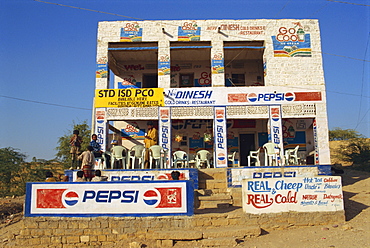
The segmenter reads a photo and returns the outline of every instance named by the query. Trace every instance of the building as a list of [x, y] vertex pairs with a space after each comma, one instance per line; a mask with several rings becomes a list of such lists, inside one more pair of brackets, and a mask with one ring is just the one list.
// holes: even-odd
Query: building
[[117, 139], [127, 148], [143, 142], [147, 121], [151, 120], [157, 123], [160, 138], [159, 144], [170, 151], [183, 150], [192, 155], [201, 149], [208, 149], [213, 155], [213, 164], [217, 167], [227, 167], [227, 154], [237, 151], [238, 165], [247, 166], [247, 157], [251, 151], [255, 151], [269, 141], [275, 144], [275, 148], [280, 151], [280, 164], [284, 164], [284, 150], [293, 148], [299, 145], [299, 156], [303, 164], [330, 164], [328, 137], [325, 84], [323, 72], [319, 25], [318, 20], [306, 19], [298, 20], [294, 19], [278, 20], [257, 19], [259, 20], [184, 20], [100, 22], [98, 28], [95, 106], [93, 114], [93, 129], [98, 134], [100, 143], [108, 150], [110, 139]]

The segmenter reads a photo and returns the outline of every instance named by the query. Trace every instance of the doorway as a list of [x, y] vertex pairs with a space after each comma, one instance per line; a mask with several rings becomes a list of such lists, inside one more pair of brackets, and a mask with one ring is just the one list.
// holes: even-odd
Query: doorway
[[250, 151], [255, 151], [255, 134], [240, 134], [240, 165], [243, 166], [248, 166], [247, 157], [250, 153]]
[[158, 75], [156, 74], [144, 74], [143, 77], [143, 84], [142, 88], [158, 88]]

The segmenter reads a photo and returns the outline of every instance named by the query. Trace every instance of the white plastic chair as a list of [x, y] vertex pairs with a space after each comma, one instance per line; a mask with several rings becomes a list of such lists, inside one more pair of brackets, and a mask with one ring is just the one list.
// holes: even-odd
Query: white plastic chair
[[210, 152], [206, 150], [201, 150], [199, 151], [198, 151], [195, 158], [196, 162], [196, 166], [197, 168], [201, 168], [201, 166], [204, 162], [205, 164], [206, 162], [207, 168], [210, 168], [210, 162], [209, 160]]
[[264, 150], [265, 154], [265, 165], [269, 166], [273, 166], [274, 164], [273, 162], [275, 161], [275, 165], [277, 166], [277, 155], [275, 149], [275, 144], [273, 143], [267, 143], [263, 145]]
[[113, 169], [117, 169], [115, 165], [116, 165], [116, 162], [122, 162], [122, 168], [126, 170], [127, 150], [125, 147], [118, 145], [117, 146], [113, 146], [113, 147], [111, 150], [111, 168]]
[[289, 149], [285, 151], [285, 159], [286, 164], [291, 164], [298, 165], [298, 159], [299, 161], [298, 154], [299, 145], [298, 145], [293, 149]]
[[131, 169], [135, 169], [135, 165], [136, 159], [138, 162], [138, 167], [143, 169], [144, 167], [144, 159], [145, 147], [142, 145], [136, 145], [132, 147], [129, 152], [129, 158], [131, 166]]
[[164, 149], [159, 145], [154, 145], [149, 148], [149, 153], [150, 169], [153, 169], [153, 162], [155, 162], [155, 167], [158, 168], [158, 167], [161, 168], [163, 167], [163, 162], [162, 160], [164, 156]]
[[174, 168], [178, 168], [178, 164], [180, 163], [182, 167], [189, 167], [189, 157], [187, 153], [183, 151], [177, 151], [173, 153], [173, 166]]
[[255, 162], [255, 166], [260, 166], [260, 162], [259, 157], [260, 149], [259, 147], [257, 151], [250, 151], [250, 153], [248, 157], [248, 166], [251, 166], [251, 158], [255, 159], [256, 160]]
[[238, 152], [234, 151], [232, 154], [228, 154], [228, 162], [229, 160], [232, 164], [232, 167], [234, 167], [236, 153]]

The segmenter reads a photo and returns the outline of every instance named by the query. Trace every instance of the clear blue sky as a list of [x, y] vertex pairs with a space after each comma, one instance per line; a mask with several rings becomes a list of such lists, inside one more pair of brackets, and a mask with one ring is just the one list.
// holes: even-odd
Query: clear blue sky
[[[128, 18], [39, 2], [32, 0], [0, 0], [0, 66], [2, 73], [0, 80], [0, 148], [12, 146], [27, 155], [29, 161], [34, 157], [41, 159], [51, 159], [55, 157], [58, 138], [70, 132], [73, 122], [79, 123], [85, 120], [90, 124], [95, 82], [97, 25], [99, 21], [133, 20]], [[185, 1], [175, 0], [49, 0], [56, 3], [111, 13], [148, 20], [199, 19], [319, 19], [320, 24], [323, 58], [327, 93], [329, 128], [337, 127], [354, 129], [370, 138], [370, 88], [369, 84], [370, 52], [369, 40], [370, 0], [352, 0], [348, 3], [323, 0], [221, 0], [189, 0]]]

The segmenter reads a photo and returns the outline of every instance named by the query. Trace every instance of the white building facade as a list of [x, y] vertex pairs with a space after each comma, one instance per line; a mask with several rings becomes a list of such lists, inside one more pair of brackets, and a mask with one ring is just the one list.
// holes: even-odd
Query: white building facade
[[191, 155], [202, 149], [209, 150], [213, 156], [213, 167], [228, 167], [227, 155], [237, 151], [236, 163], [241, 166], [247, 165], [247, 156], [268, 142], [274, 143], [281, 156], [280, 166], [284, 164], [283, 151], [299, 146], [300, 164], [330, 164], [325, 84], [322, 61], [319, 24], [318, 20], [306, 19], [268, 20], [198, 20], [128, 21], [100, 22], [98, 29], [95, 107], [93, 113], [93, 128], [104, 148], [109, 149], [110, 140], [115, 139], [129, 149], [134, 145], [143, 143], [147, 120], [153, 121], [159, 132], [159, 144], [171, 153], [180, 149]]

